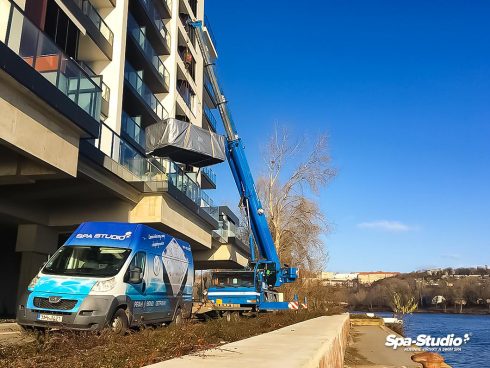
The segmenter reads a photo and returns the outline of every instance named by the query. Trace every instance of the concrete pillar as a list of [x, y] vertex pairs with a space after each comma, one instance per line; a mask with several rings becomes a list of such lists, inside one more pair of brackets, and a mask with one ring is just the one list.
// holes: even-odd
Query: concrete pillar
[[18, 226], [16, 248], [16, 252], [21, 252], [22, 256], [19, 276], [17, 298], [18, 298], [24, 293], [30, 281], [38, 272], [40, 268], [48, 258], [48, 256], [53, 254], [58, 249], [58, 234], [56, 230], [45, 226], [33, 224], [24, 224]]
[[2, 256], [0, 258], [0, 266], [2, 281], [0, 281], [0, 318], [11, 318], [15, 316], [16, 304], [16, 298], [18, 286], [18, 277], [21, 259], [20, 254], [15, 252], [16, 239], [17, 233], [17, 226], [9, 224], [0, 224], [0, 233], [2, 236], [2, 240], [0, 244], [0, 248], [2, 252]]

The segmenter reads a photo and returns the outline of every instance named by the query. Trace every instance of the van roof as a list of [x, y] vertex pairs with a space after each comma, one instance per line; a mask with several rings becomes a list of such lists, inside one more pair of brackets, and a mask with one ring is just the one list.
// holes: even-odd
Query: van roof
[[165, 248], [171, 241], [176, 241], [185, 251], [192, 252], [188, 243], [145, 225], [141, 224], [137, 224], [116, 222], [87, 222], [80, 225], [64, 244], [66, 246], [78, 246], [82, 245], [91, 246], [117, 247], [119, 248], [156, 250]]

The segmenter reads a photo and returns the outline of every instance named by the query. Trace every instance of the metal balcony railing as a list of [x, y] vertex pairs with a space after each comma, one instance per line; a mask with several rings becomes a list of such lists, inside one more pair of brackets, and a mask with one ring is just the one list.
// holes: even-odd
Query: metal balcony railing
[[165, 173], [165, 169], [161, 162], [155, 159], [146, 157], [140, 153], [130, 144], [123, 139], [115, 132], [105, 124], [101, 122], [99, 138], [92, 141], [95, 146], [106, 155], [131, 172], [138, 180], [145, 181], [166, 181], [167, 177]]
[[143, 128], [132, 118], [128, 114], [123, 111], [122, 116], [122, 130], [137, 143], [143, 148], [145, 148], [146, 142], [145, 132]]
[[162, 120], [168, 117], [168, 113], [160, 102], [155, 96], [147, 85], [143, 81], [141, 77], [128, 62], [126, 62], [124, 74], [125, 78], [134, 89], [141, 97], [145, 102], [150, 109]]
[[10, 0], [0, 0], [0, 40], [35, 70], [97, 121], [100, 119], [101, 99], [101, 86], [89, 76], [75, 60], [64, 54], [62, 50], [45, 34], [26, 17], [21, 9]]
[[170, 77], [168, 70], [165, 67], [161, 59], [157, 55], [147, 38], [145, 34], [131, 15], [129, 15], [128, 19], [129, 31], [131, 36], [135, 41], [141, 49], [155, 69], [161, 76], [164, 80], [167, 88], [169, 87]]

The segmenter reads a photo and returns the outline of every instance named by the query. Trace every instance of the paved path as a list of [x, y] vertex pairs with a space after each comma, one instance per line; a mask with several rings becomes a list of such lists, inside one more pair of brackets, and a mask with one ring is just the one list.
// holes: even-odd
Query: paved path
[[9, 344], [15, 344], [33, 340], [32, 337], [28, 337], [22, 334], [19, 325], [16, 323], [0, 323], [0, 344], [4, 345]]
[[420, 368], [422, 365], [412, 362], [411, 357], [415, 352], [406, 352], [402, 348], [394, 349], [385, 346], [386, 336], [395, 333], [383, 326], [353, 326], [351, 329], [351, 336], [353, 340], [350, 345], [348, 351], [348, 360], [346, 364], [346, 368], [382, 367], [385, 368], [391, 367], [404, 368]]

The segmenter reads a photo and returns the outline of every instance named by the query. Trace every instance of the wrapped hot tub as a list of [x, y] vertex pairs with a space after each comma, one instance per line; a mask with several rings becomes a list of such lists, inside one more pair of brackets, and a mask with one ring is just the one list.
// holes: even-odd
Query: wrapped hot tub
[[222, 162], [226, 159], [225, 148], [225, 140], [223, 136], [201, 128], [190, 123], [178, 120], [173, 118], [169, 118], [162, 122], [148, 126], [145, 130], [146, 136], [146, 148], [147, 154], [163, 157], [168, 157], [174, 161], [191, 165], [197, 167], [202, 167], [211, 165]]

